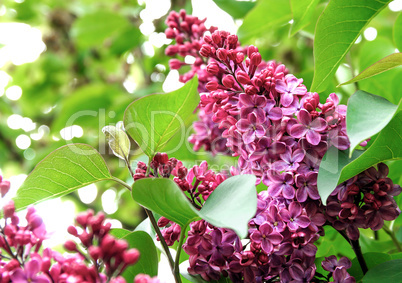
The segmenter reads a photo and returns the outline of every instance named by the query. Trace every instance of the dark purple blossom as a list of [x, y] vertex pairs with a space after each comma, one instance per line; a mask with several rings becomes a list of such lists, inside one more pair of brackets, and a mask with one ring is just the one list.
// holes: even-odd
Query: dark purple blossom
[[273, 229], [269, 223], [264, 223], [258, 228], [260, 229], [255, 231], [251, 234], [250, 239], [253, 241], [257, 243], [261, 243], [261, 246], [264, 251], [268, 254], [272, 252], [273, 250], [273, 245], [277, 245], [281, 243], [283, 237], [282, 235], [278, 233], [273, 231]]

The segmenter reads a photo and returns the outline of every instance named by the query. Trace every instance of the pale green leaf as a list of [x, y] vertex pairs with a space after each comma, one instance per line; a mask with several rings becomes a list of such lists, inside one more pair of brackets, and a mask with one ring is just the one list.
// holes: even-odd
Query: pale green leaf
[[14, 199], [15, 205], [18, 209], [22, 209], [31, 204], [35, 204], [41, 201], [62, 196], [84, 186], [103, 180], [109, 180], [113, 179], [106, 164], [102, 157], [95, 149], [88, 145], [82, 144], [71, 144], [62, 147], [52, 152], [36, 166], [18, 190]]
[[[136, 100], [127, 107], [124, 118], [124, 125], [127, 132], [136, 142], [145, 154], [151, 157], [157, 152], [163, 149], [170, 139], [177, 133], [181, 135], [182, 138], [180, 142], [184, 142], [184, 133], [186, 123], [191, 117], [199, 102], [200, 98], [197, 90], [198, 82], [197, 78], [194, 78], [185, 84], [186, 85], [179, 89], [170, 93], [164, 94], [156, 94], [147, 96]], [[182, 132], [178, 133], [181, 128]]]
[[399, 51], [401, 51], [402, 53], [402, 13], [400, 13], [396, 20], [394, 24], [393, 35], [394, 42]]
[[127, 161], [130, 153], [130, 141], [128, 137], [124, 131], [120, 128], [110, 125], [111, 126], [107, 126], [103, 127], [102, 131], [105, 135], [107, 141], [114, 154], [115, 155], [120, 158]]

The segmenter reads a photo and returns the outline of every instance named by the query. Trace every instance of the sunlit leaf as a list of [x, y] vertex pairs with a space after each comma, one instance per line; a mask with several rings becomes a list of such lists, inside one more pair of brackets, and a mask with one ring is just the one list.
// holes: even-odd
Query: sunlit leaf
[[102, 44], [105, 39], [112, 36], [121, 30], [125, 27], [129, 25], [127, 19], [123, 16], [115, 12], [109, 11], [98, 10], [96, 12], [79, 17], [74, 23], [72, 27], [71, 35], [76, 41], [79, 46], [83, 48], [86, 48]]
[[71, 144], [62, 147], [49, 154], [46, 158], [39, 163], [30, 174], [22, 185], [18, 190], [14, 201], [17, 208], [22, 209], [32, 204], [52, 198], [60, 197], [69, 193], [79, 188], [99, 181], [113, 179], [106, 164], [101, 155], [95, 149], [88, 145], [82, 144]]
[[267, 31], [271, 29], [285, 24], [289, 22], [292, 17], [291, 12], [290, 5], [289, 1], [264, 0], [260, 0], [250, 12], [246, 16], [244, 20], [237, 33], [239, 38], [240, 42], [245, 43], [250, 42], [251, 39], [260, 37], [264, 37]]
[[235, 19], [243, 18], [256, 4], [256, 2], [245, 1], [225, 0], [214, 0], [218, 7], [225, 11]]
[[[369, 270], [378, 265], [384, 262], [390, 261], [391, 260], [391, 256], [389, 254], [376, 252], [370, 252], [362, 254]], [[348, 269], [348, 273], [356, 279], [356, 282], [358, 282], [362, 279], [364, 275], [362, 271], [357, 258], [355, 257], [352, 261], [352, 265], [350, 269]]]
[[345, 56], [362, 31], [367, 25], [391, 0], [382, 1], [376, 0], [338, 0], [336, 1], [332, 0], [327, 6], [318, 20], [315, 32], [314, 45], [314, 65], [315, 70], [313, 82], [311, 87], [311, 91], [321, 92], [325, 90], [326, 86], [333, 76]]
[[359, 90], [349, 98], [348, 103], [346, 119], [347, 131], [350, 142], [350, 156], [357, 145], [363, 141], [378, 133], [387, 125], [394, 115], [398, 107], [382, 97], [378, 96]]
[[127, 241], [129, 245], [129, 248], [133, 248], [137, 249], [140, 253], [140, 257], [137, 263], [129, 267], [124, 271], [122, 275], [126, 280], [128, 282], [133, 282], [136, 275], [141, 274], [147, 274], [152, 277], [158, 275], [158, 256], [157, 252], [156, 247], [151, 237], [145, 232], [141, 231], [137, 231], [131, 232], [127, 230], [123, 229], [112, 229], [111, 234], [117, 238], [122, 239]]
[[293, 22], [291, 28], [291, 35], [293, 35], [303, 28], [308, 25], [317, 5], [319, 2], [319, 0], [290, 0], [291, 8], [293, 16]]
[[157, 152], [161, 150], [174, 135], [181, 129], [184, 130], [179, 133], [183, 139], [179, 142], [184, 142], [184, 131], [187, 119], [191, 119], [193, 113], [199, 102], [200, 98], [197, 91], [198, 83], [197, 78], [194, 78], [185, 84], [186, 85], [179, 89], [170, 93], [164, 94], [156, 94], [144, 97], [136, 100], [128, 106], [125, 112], [124, 121], [125, 129], [129, 134], [138, 144], [145, 154], [151, 157]]
[[107, 141], [114, 154], [118, 157], [124, 160], [128, 160], [128, 159], [130, 152], [130, 141], [128, 137], [124, 131], [120, 128], [115, 127], [115, 126], [110, 125], [108, 126], [103, 127], [102, 131], [105, 135]]
[[402, 65], [402, 53], [394, 53], [384, 58], [367, 68], [354, 78], [350, 80], [339, 85], [338, 86], [344, 85], [352, 83], [369, 78], [378, 74], [385, 72], [394, 68]]
[[401, 51], [402, 53], [402, 13], [400, 13], [396, 20], [394, 24], [393, 35], [394, 42], [399, 51]]

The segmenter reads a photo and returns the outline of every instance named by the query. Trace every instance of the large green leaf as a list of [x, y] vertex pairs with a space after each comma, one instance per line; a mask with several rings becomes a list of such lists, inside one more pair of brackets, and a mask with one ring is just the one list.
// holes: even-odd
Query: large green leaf
[[[362, 254], [369, 270], [378, 265], [384, 262], [386, 262], [391, 260], [391, 256], [389, 254], [376, 252], [370, 252]], [[350, 269], [348, 269], [348, 273], [353, 276], [356, 280], [356, 282], [358, 282], [362, 279], [364, 275], [362, 271], [357, 258], [352, 259], [352, 265]]]
[[188, 200], [184, 194], [174, 181], [166, 178], [146, 178], [138, 180], [133, 184], [132, 191], [132, 196], [135, 201], [146, 208], [161, 215], [178, 224], [182, 227], [186, 227], [191, 222], [199, 218], [197, 211]]
[[368, 271], [363, 278], [363, 283], [369, 283], [390, 282], [402, 282], [402, 268], [401, 270], [402, 263], [402, 259], [397, 259], [395, 260], [388, 261], [377, 265]]
[[14, 200], [15, 204], [18, 209], [26, 208], [28, 205], [37, 203], [41, 201], [62, 196], [71, 192], [79, 188], [96, 182], [113, 178], [110, 173], [108, 167], [100, 154], [95, 149], [88, 145], [82, 144], [72, 144], [62, 147], [52, 152], [36, 166], [19, 189]]
[[289, 1], [264, 0], [260, 0], [250, 12], [245, 16], [243, 23], [239, 29], [237, 33], [239, 38], [242, 43], [250, 42], [250, 40], [256, 37], [264, 37], [267, 31], [278, 26], [288, 23], [292, 17], [291, 12], [290, 5]]
[[308, 25], [317, 5], [319, 2], [319, 0], [290, 0], [291, 8], [293, 16], [293, 22], [291, 28], [291, 35], [293, 35], [303, 28]]
[[314, 47], [314, 58], [315, 70], [313, 82], [311, 87], [311, 91], [321, 92], [325, 89], [328, 83], [332, 78], [343, 59], [361, 32], [371, 20], [375, 16], [391, 1], [389, 0], [382, 1], [378, 0], [331, 0], [318, 20], [315, 32]]
[[336, 187], [339, 181], [341, 174], [343, 168], [353, 160], [360, 156], [363, 153], [360, 151], [355, 151], [352, 156], [352, 158], [349, 158], [348, 151], [340, 151], [336, 148], [332, 146], [328, 149], [323, 158], [320, 164], [317, 180], [317, 187], [323, 203], [326, 204], [327, 199], [332, 192]]
[[245, 1], [227, 0], [213, 0], [219, 8], [220, 8], [226, 12], [230, 15], [235, 19], [243, 18], [256, 4], [256, 2]]
[[385, 72], [394, 68], [402, 65], [402, 53], [394, 53], [382, 59], [369, 67], [352, 79], [339, 85], [344, 85], [352, 83], [369, 78], [378, 74]]
[[175, 182], [169, 179], [161, 178], [148, 178], [139, 180], [134, 183], [132, 191], [133, 199], [143, 206], [173, 221], [182, 227], [186, 227], [189, 223], [198, 219], [204, 219], [214, 226], [228, 228], [233, 230], [241, 237], [247, 236], [248, 226], [248, 221], [255, 215], [257, 202], [255, 183], [255, 176], [251, 175], [238, 175], [230, 178], [221, 183], [208, 198], [205, 202], [201, 210], [196, 210]]
[[350, 142], [350, 150], [349, 157], [357, 145], [363, 141], [378, 133], [390, 122], [398, 107], [382, 97], [378, 96], [359, 90], [348, 99], [347, 115], [346, 116], [347, 132]]
[[140, 257], [137, 263], [129, 267], [124, 271], [122, 275], [126, 280], [128, 282], [133, 282], [135, 276], [141, 273], [150, 275], [152, 277], [157, 275], [158, 271], [158, 256], [157, 252], [156, 247], [151, 237], [145, 232], [141, 231], [137, 231], [131, 232], [127, 230], [123, 229], [112, 229], [111, 234], [117, 238], [126, 240], [128, 243], [130, 248], [136, 248], [140, 253]]
[[394, 42], [399, 51], [401, 51], [402, 53], [402, 13], [400, 13], [396, 20], [394, 24], [393, 35]]
[[257, 197], [255, 185], [256, 181], [256, 177], [253, 175], [239, 175], [229, 178], [220, 184], [208, 198], [199, 212], [199, 215], [208, 222], [218, 227], [231, 228], [241, 237], [246, 237], [248, 232], [247, 222], [256, 214], [257, 201]]
[[105, 39], [112, 36], [129, 25], [128, 20], [123, 16], [117, 13], [111, 11], [101, 10], [96, 11], [96, 12], [79, 17], [73, 24], [71, 34], [76, 41], [79, 46], [83, 48], [94, 47], [97, 45], [102, 44]]
[[[147, 96], [139, 99], [130, 104], [125, 111], [124, 120], [125, 129], [129, 134], [138, 144], [145, 154], [151, 157], [157, 152], [161, 150], [174, 135], [181, 129], [184, 131], [187, 120], [190, 119], [199, 102], [200, 98], [197, 91], [198, 83], [197, 78], [193, 78], [186, 85], [179, 89], [170, 93], [164, 94], [156, 94]], [[184, 142], [184, 133], [180, 133], [183, 138], [180, 142]]]
[[346, 151], [339, 151], [333, 147], [330, 148], [325, 155], [320, 165], [318, 176], [317, 185], [322, 199], [324, 203], [329, 195], [338, 184], [349, 179], [379, 162], [402, 159], [402, 111], [399, 111], [388, 124], [379, 134], [371, 146], [365, 152], [356, 151], [353, 153], [352, 158], [349, 158]]

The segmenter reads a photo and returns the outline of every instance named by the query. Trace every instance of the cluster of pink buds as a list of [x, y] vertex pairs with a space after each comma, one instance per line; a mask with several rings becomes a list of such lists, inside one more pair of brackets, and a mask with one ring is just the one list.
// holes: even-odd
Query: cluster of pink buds
[[[197, 42], [190, 53], [197, 59], [191, 71], [182, 76], [188, 80], [196, 74], [200, 77], [198, 88], [201, 100], [198, 109], [199, 120], [194, 125], [195, 133], [189, 139], [197, 150], [203, 147], [214, 154], [221, 153], [238, 156], [238, 168], [232, 170], [232, 174], [254, 174], [257, 178], [257, 184], [262, 183], [268, 188], [259, 194], [259, 207], [256, 215], [249, 223], [249, 248], [236, 249], [234, 241], [224, 240], [226, 251], [217, 256], [214, 249], [218, 239], [223, 239], [225, 233], [213, 227], [205, 230], [201, 224], [194, 225], [195, 240], [184, 245], [191, 257], [189, 273], [200, 274], [205, 280], [215, 280], [220, 276], [229, 276], [233, 282], [260, 282], [267, 280], [306, 282], [314, 281], [316, 267], [314, 263], [316, 248], [314, 243], [323, 233], [323, 225], [330, 224], [340, 230], [347, 229], [350, 239], [358, 237], [357, 227], [377, 229], [381, 228], [384, 220], [393, 220], [400, 213], [392, 197], [400, 193], [400, 188], [392, 184], [386, 176], [388, 172], [379, 165], [380, 170], [375, 172], [371, 169], [348, 183], [355, 183], [347, 189], [338, 188], [329, 199], [327, 209], [321, 201], [317, 186], [317, 178], [319, 165], [328, 148], [333, 146], [341, 150], [349, 149], [349, 142], [346, 132], [346, 105], [339, 105], [339, 98], [332, 92], [323, 104], [318, 93], [308, 92], [302, 80], [289, 73], [285, 66], [274, 61], [264, 62], [256, 46], [241, 47], [236, 35], [213, 29], [195, 39], [177, 26], [169, 26], [167, 33], [174, 31], [185, 35], [189, 42]], [[345, 269], [337, 269], [335, 277], [340, 279], [340, 273], [344, 274]], [[182, 66], [179, 59], [173, 59], [176, 69]], [[165, 51], [170, 56], [182, 54], [169, 52], [170, 46]], [[176, 17], [178, 13], [172, 12], [168, 19]], [[186, 18], [182, 10], [180, 17]], [[186, 46], [186, 41], [178, 43]], [[234, 252], [229, 256], [229, 250]]]
[[[10, 201], [3, 206], [4, 223], [0, 228], [0, 283], [7, 283], [11, 282], [20, 283], [32, 282], [41, 283], [60, 283], [73, 282], [96, 283], [126, 283], [125, 279], [120, 275], [124, 270], [138, 261], [140, 255], [137, 249], [128, 249], [128, 244], [123, 240], [118, 240], [109, 234], [110, 230], [110, 223], [105, 223], [105, 216], [101, 213], [94, 215], [93, 211], [88, 211], [77, 216], [76, 221], [79, 229], [73, 226], [68, 227], [68, 232], [79, 239], [82, 247], [78, 247], [76, 243], [69, 240], [64, 245], [65, 249], [74, 253], [64, 256], [59, 253], [48, 248], [42, 249], [42, 242], [49, 237], [45, 225], [33, 206], [28, 207], [26, 216], [27, 226], [20, 225], [19, 217], [16, 215], [14, 203]], [[135, 279], [134, 283], [161, 283], [158, 279], [140, 273]], [[0, 186], [2, 197], [7, 193], [11, 184], [0, 177]]]
[[[105, 215], [102, 213], [95, 214], [90, 210], [80, 214], [76, 217], [77, 226], [81, 228], [82, 232], [78, 232], [75, 226], [68, 226], [68, 232], [79, 239], [82, 245], [87, 251], [91, 259], [94, 268], [97, 269], [102, 263], [105, 267], [105, 273], [107, 277], [117, 277], [130, 265], [135, 264], [138, 260], [140, 255], [137, 249], [128, 249], [128, 245], [126, 241], [116, 239], [111, 235], [109, 233], [111, 225], [109, 222], [105, 223]], [[71, 252], [75, 252], [80, 253], [84, 256], [80, 248], [78, 248], [75, 242], [69, 240], [64, 245], [65, 249]]]

